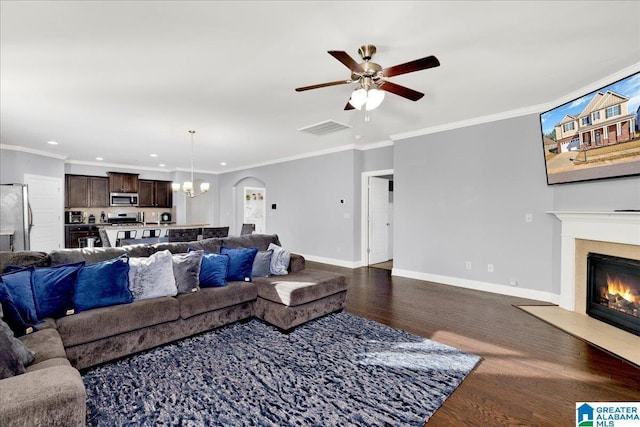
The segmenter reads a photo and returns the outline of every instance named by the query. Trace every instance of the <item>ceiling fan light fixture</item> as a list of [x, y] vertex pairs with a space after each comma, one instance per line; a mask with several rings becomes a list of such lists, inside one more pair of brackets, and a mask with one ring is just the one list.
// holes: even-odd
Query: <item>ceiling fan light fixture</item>
[[363, 88], [359, 88], [352, 93], [349, 103], [355, 108], [359, 110], [364, 106], [367, 111], [372, 110], [380, 106], [385, 96], [385, 92], [381, 90], [377, 89], [372, 89], [366, 90]]
[[385, 91], [377, 89], [370, 89], [367, 91], [366, 108], [367, 112], [376, 108], [381, 104], [384, 99], [385, 95]]
[[367, 91], [363, 88], [361, 88], [354, 91], [353, 92], [349, 101], [350, 104], [355, 108], [359, 110], [360, 110], [367, 100]]

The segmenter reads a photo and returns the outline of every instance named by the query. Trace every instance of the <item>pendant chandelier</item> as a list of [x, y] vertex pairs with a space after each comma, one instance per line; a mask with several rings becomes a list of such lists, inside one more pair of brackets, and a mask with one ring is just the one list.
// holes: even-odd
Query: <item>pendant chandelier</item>
[[210, 186], [208, 182], [204, 182], [200, 184], [200, 192], [196, 193], [193, 186], [194, 182], [194, 168], [193, 164], [194, 152], [193, 146], [195, 130], [190, 130], [188, 131], [191, 136], [191, 180], [183, 182], [182, 189], [180, 183], [172, 183], [172, 190], [175, 192], [182, 192], [188, 196], [188, 197], [193, 198], [205, 193], [208, 192]]

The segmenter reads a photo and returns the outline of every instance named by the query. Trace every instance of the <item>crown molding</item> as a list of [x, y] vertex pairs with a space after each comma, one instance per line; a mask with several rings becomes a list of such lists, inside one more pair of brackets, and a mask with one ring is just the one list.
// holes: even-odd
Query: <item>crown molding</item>
[[303, 159], [308, 158], [345, 151], [356, 149], [355, 144], [350, 144], [328, 149], [311, 152], [293, 156], [278, 159], [270, 161], [252, 164], [235, 168], [231, 168], [218, 173], [227, 173], [239, 171], [281, 163], [290, 161]]
[[640, 71], [640, 61], [626, 68], [552, 101], [540, 104], [502, 112], [473, 118], [456, 122], [447, 123], [442, 125], [391, 135], [390, 138], [395, 141], [446, 131], [508, 119], [533, 114], [539, 114], [571, 101], [631, 75]]
[[19, 146], [3, 144], [0, 144], [0, 150], [5, 150], [16, 151], [48, 157], [57, 159], [62, 160], [66, 160], [67, 156], [62, 155], [40, 150]]

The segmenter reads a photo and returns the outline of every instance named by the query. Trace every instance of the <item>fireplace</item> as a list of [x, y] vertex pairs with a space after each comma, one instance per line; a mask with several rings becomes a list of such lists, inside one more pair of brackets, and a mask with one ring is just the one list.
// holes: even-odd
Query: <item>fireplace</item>
[[595, 253], [589, 253], [587, 257], [587, 315], [640, 336], [640, 260], [631, 259]]

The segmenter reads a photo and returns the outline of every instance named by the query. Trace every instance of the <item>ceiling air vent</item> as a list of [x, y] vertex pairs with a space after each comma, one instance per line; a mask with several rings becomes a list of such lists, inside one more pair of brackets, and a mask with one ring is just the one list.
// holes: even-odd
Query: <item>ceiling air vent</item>
[[351, 128], [351, 126], [331, 120], [327, 120], [322, 122], [321, 122], [298, 129], [300, 131], [310, 133], [316, 135], [324, 135], [342, 130]]

